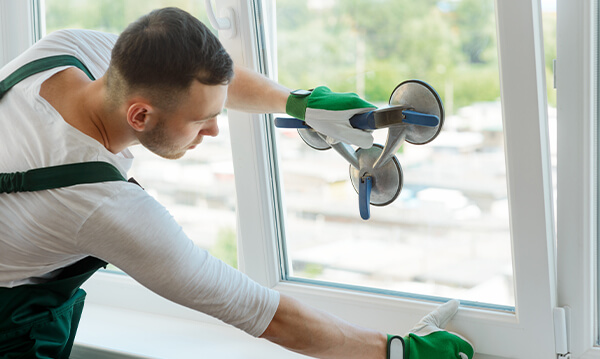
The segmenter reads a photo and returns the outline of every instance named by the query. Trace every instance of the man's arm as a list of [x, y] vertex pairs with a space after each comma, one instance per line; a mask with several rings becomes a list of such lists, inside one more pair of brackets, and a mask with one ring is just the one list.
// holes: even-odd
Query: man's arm
[[278, 308], [273, 319], [261, 337], [296, 352], [306, 355], [321, 358], [341, 358], [386, 359], [386, 350], [387, 336], [382, 333], [353, 325], [325, 312], [307, 306], [288, 296], [282, 294]]
[[235, 75], [229, 86], [228, 92], [228, 96], [225, 107], [230, 109], [253, 113], [285, 113], [287, 99], [290, 93], [290, 90], [260, 74], [246, 68], [239, 66], [235, 66]]
[[290, 96], [290, 90], [258, 73], [240, 66], [235, 66], [235, 75], [229, 86], [226, 107], [230, 109], [253, 113], [286, 113], [291, 116], [303, 120], [316, 131], [335, 140], [365, 148], [371, 147], [373, 143], [373, 137], [370, 132], [353, 128], [348, 120], [354, 115], [376, 109], [376, 107], [352, 93], [335, 93], [324, 86], [319, 86], [313, 91]]

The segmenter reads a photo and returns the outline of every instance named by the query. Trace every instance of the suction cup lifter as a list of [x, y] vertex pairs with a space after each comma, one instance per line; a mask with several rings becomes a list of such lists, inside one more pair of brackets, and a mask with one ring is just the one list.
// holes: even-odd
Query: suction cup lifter
[[393, 202], [401, 192], [403, 183], [403, 175], [401, 166], [395, 155], [405, 141], [419, 146], [431, 142], [440, 133], [444, 120], [443, 104], [436, 91], [425, 82], [418, 80], [409, 80], [403, 82], [395, 88], [390, 97], [389, 106], [377, 109], [366, 113], [354, 115], [350, 120], [350, 124], [357, 129], [369, 130], [388, 129], [388, 134], [385, 146], [377, 144], [370, 148], [359, 148], [355, 150], [347, 144], [340, 142], [330, 145], [326, 140], [326, 136], [314, 130], [303, 121], [295, 118], [275, 118], [275, 126], [279, 128], [297, 128], [299, 134], [306, 144], [317, 150], [326, 150], [332, 148], [350, 163], [350, 177], [355, 190], [359, 195], [359, 207], [361, 218], [366, 220], [370, 218], [370, 204], [377, 206], [384, 206]]

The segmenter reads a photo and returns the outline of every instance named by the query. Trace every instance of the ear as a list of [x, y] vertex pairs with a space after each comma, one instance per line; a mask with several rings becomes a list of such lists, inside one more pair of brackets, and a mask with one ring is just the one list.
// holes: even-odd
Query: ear
[[129, 106], [127, 112], [127, 120], [130, 126], [136, 131], [140, 132], [145, 130], [149, 124], [155, 112], [152, 106], [148, 102], [144, 101], [133, 101]]

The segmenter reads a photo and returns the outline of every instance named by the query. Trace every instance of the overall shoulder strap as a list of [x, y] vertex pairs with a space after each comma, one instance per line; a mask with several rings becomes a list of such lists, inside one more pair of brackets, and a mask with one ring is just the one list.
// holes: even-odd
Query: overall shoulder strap
[[71, 186], [79, 184], [83, 184], [113, 181], [126, 181], [118, 169], [108, 162], [86, 162], [39, 168], [26, 171], [27, 172], [0, 173], [0, 193], [5, 193], [35, 191]]
[[[5, 173], [0, 173], [0, 193], [6, 193], [28, 191], [36, 191], [71, 186], [79, 184], [113, 181], [126, 181], [117, 168], [106, 162], [85, 162], [33, 169], [25, 172]], [[0, 99], [14, 86], [25, 78], [49, 69], [62, 66], [74, 66], [82, 70], [93, 81], [94, 77], [83, 63], [75, 57], [70, 55], [57, 55], [32, 61], [19, 68], [0, 83]]]
[[0, 82], [0, 99], [15, 85], [24, 79], [30, 76], [56, 67], [65, 66], [74, 66], [82, 70], [91, 80], [95, 80], [95, 78], [84, 64], [80, 60], [73, 56], [69, 55], [57, 55], [54, 56], [37, 59], [22, 66], [9, 75], [7, 78]]

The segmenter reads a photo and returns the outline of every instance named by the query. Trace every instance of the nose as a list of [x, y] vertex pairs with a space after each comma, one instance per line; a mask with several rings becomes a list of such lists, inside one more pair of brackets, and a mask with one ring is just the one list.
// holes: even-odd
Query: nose
[[204, 126], [200, 132], [201, 135], [214, 137], [218, 135], [219, 133], [219, 129], [217, 121], [216, 117], [207, 122], [205, 128]]

